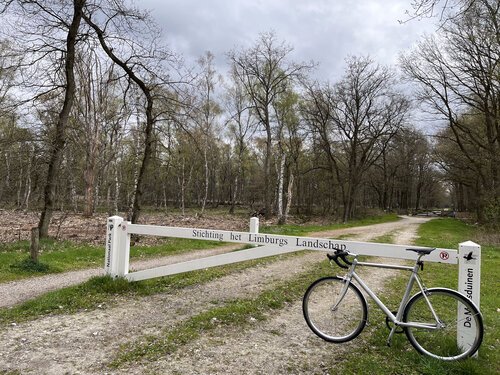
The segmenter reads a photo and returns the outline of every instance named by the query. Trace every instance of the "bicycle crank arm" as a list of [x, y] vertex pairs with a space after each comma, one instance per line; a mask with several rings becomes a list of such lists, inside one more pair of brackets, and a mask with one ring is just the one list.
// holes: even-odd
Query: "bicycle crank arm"
[[394, 325], [394, 326], [391, 330], [388, 338], [386, 343], [388, 347], [391, 347], [392, 339], [395, 333], [396, 333], [396, 329], [400, 326], [397, 325]]

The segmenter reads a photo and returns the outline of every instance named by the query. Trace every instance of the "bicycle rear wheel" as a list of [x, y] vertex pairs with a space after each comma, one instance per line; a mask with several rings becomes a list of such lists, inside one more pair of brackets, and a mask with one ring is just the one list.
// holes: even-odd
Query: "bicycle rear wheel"
[[360, 334], [366, 324], [367, 316], [367, 305], [365, 299], [357, 287], [353, 284], [339, 277], [326, 277], [317, 280], [309, 286], [303, 298], [303, 312], [305, 320], [312, 331], [317, 335], [326, 341], [339, 343], [348, 341], [353, 339]]
[[471, 356], [478, 350], [483, 338], [483, 323], [481, 314], [471, 301], [456, 291], [444, 288], [433, 288], [427, 290], [426, 295], [439, 320], [437, 323], [422, 292], [412, 297], [407, 304], [403, 316], [403, 322], [424, 324], [435, 328], [424, 328], [406, 327], [405, 332], [410, 342], [418, 352], [442, 360], [449, 361], [462, 359]]

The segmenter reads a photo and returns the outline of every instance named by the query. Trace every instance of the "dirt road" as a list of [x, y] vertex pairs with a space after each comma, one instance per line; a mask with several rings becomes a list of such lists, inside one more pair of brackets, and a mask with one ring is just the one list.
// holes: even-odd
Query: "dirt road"
[[[297, 273], [303, 272], [324, 257], [324, 253], [310, 252], [232, 274], [207, 283], [160, 295], [123, 299], [112, 307], [61, 316], [46, 317], [33, 321], [0, 328], [0, 371], [18, 371], [23, 374], [67, 374], [123, 373], [200, 374], [281, 374], [285, 373], [316, 374], [326, 372], [331, 364], [332, 346], [312, 335], [303, 320], [300, 299], [261, 322], [255, 322], [244, 330], [224, 327], [187, 345], [175, 353], [159, 361], [135, 363], [129, 367], [113, 371], [106, 366], [122, 344], [134, 340], [138, 335], [153, 334], [166, 326], [171, 326], [212, 307], [215, 301], [219, 304], [238, 297], [248, 298], [273, 287], [277, 283], [291, 278]], [[368, 241], [384, 234], [393, 234], [399, 244], [411, 244], [419, 224], [428, 219], [406, 217], [398, 222], [312, 234], [316, 236], [332, 237], [349, 235], [352, 239]], [[370, 285], [380, 289], [394, 273], [389, 269], [365, 275]], [[353, 343], [335, 347], [336, 354], [348, 349]], [[185, 260], [180, 256], [175, 261]]]

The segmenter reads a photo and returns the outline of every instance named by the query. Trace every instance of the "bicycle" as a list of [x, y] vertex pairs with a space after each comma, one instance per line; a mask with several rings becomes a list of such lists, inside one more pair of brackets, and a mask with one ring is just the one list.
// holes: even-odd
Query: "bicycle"
[[[415, 265], [405, 266], [358, 261], [358, 255], [339, 249], [333, 254], [327, 254], [331, 264], [335, 263], [340, 267], [348, 270], [344, 277], [330, 276], [318, 279], [309, 286], [303, 297], [303, 314], [308, 325], [315, 334], [328, 342], [339, 343], [350, 341], [359, 335], [365, 327], [368, 317], [368, 307], [366, 299], [353, 279], [386, 315], [386, 323], [390, 331], [386, 344], [390, 346], [395, 333], [405, 333], [412, 346], [420, 353], [445, 361], [460, 360], [474, 355], [481, 344], [484, 330], [482, 315], [474, 303], [465, 296], [454, 290], [446, 288], [426, 288], [418, 274], [419, 270], [423, 270], [423, 262], [421, 258], [435, 250], [430, 248], [410, 248], [406, 250], [418, 253]], [[397, 312], [392, 312], [363, 281], [355, 271], [357, 266], [362, 266], [412, 271]], [[416, 283], [421, 290], [411, 297], [412, 289]], [[353, 257], [352, 262], [346, 257]]]

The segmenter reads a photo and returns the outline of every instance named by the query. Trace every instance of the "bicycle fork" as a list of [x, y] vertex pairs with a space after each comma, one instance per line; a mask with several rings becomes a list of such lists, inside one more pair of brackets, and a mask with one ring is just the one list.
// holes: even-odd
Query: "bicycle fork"
[[331, 308], [332, 311], [335, 311], [345, 296], [348, 290], [349, 285], [352, 281], [352, 276], [356, 267], [357, 261], [355, 260], [354, 259], [353, 263], [349, 269], [347, 274], [343, 277], [344, 283], [344, 284], [340, 293], [338, 299]]
[[346, 294], [350, 283], [350, 280], [348, 280], [344, 279], [344, 284], [338, 299], [331, 308], [331, 311], [336, 311], [337, 308], [342, 301]]

